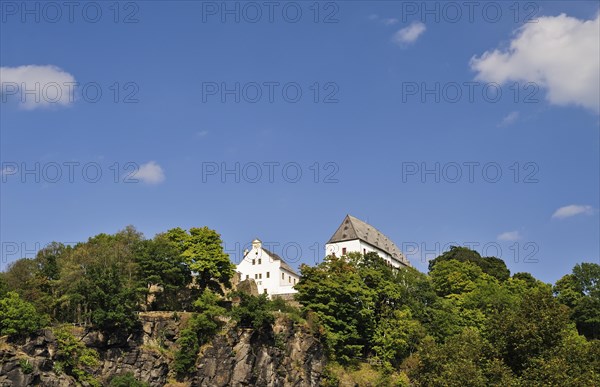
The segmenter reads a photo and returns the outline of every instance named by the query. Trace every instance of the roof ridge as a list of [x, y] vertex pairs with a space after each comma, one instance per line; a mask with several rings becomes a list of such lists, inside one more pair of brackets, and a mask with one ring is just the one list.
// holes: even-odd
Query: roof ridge
[[277, 254], [269, 250], [262, 246], [260, 248], [263, 250], [270, 256], [275, 260], [279, 260], [281, 263], [281, 267], [282, 267], [287, 270], [296, 275], [298, 275], [294, 269], [282, 258]]

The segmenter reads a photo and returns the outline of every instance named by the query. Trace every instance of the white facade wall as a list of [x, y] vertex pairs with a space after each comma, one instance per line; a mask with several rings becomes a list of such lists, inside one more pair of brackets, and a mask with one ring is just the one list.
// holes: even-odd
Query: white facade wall
[[326, 245], [326, 256], [334, 254], [339, 257], [352, 252], [357, 252], [363, 254], [371, 252], [375, 252], [382, 258], [394, 267], [398, 268], [404, 265], [399, 262], [390, 255], [384, 251], [358, 239], [351, 240], [327, 244]]
[[240, 274], [240, 280], [253, 279], [256, 283], [260, 294], [265, 293], [269, 295], [296, 293], [296, 291], [293, 287], [299, 280], [299, 276], [282, 267], [281, 260], [272, 258], [266, 251], [262, 249], [261, 244], [253, 242], [253, 246], [251, 250], [246, 253], [244, 259], [237, 266], [237, 270]]

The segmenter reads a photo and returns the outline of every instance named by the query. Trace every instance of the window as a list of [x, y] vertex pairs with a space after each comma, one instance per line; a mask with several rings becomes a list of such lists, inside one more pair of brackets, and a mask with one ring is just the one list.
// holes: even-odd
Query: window
[[258, 275], [260, 280], [261, 278], [262, 280], [262, 273], [260, 273]]
[[256, 264], [256, 260], [254, 258], [252, 261], [252, 265], [255, 265]]
[[246, 275], [246, 280], [248, 280], [249, 279], [249, 275]]
[[288, 276], [288, 283], [291, 283], [291, 276]]
[[264, 294], [267, 294], [267, 290], [266, 287], [263, 291]]
[[295, 277], [293, 281], [294, 285], [296, 284], [296, 280]]
[[286, 279], [285, 278], [285, 274], [283, 272], [282, 274], [282, 280]]
[[258, 274], [255, 274], [254, 277], [256, 279], [258, 279]]
[[347, 248], [346, 250], [345, 246], [343, 249], [342, 247], [342, 255], [346, 255]]
[[363, 248], [363, 254], [366, 254], [366, 249]]
[[266, 272], [266, 278], [270, 278], [270, 272]]
[[258, 262], [259, 266], [261, 264], [261, 260], [259, 257]]

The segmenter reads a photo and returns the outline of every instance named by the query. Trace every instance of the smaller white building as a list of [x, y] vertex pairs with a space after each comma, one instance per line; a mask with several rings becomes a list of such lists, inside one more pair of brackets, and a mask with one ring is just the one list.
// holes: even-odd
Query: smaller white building
[[300, 279], [299, 275], [279, 256], [262, 247], [262, 243], [259, 239], [255, 239], [252, 243], [252, 249], [244, 253], [244, 258], [237, 266], [237, 270], [240, 274], [240, 280], [245, 280], [252, 279], [256, 282], [259, 293], [263, 293], [270, 296], [279, 295], [287, 295], [296, 293], [294, 287]]
[[395, 244], [387, 237], [373, 226], [351, 215], [347, 215], [341, 224], [325, 246], [326, 250], [326, 255], [344, 256], [351, 252], [357, 252], [362, 254], [366, 254], [370, 252], [375, 252], [386, 261], [389, 266], [396, 268], [411, 266], [409, 261]]

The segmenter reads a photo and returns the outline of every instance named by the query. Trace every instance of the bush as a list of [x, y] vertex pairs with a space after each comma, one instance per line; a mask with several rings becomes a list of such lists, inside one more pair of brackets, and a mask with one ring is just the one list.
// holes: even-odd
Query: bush
[[262, 330], [271, 327], [275, 319], [271, 311], [272, 309], [270, 302], [265, 294], [258, 296], [253, 296], [243, 293], [236, 293], [240, 298], [240, 302], [238, 306], [234, 307], [231, 312], [231, 317], [237, 322], [240, 327], [247, 328], [253, 328], [257, 330]]
[[23, 373], [25, 374], [29, 374], [33, 372], [33, 366], [29, 361], [28, 359], [19, 359], [19, 365], [22, 370]]
[[4, 298], [0, 299], [0, 335], [23, 336], [29, 335], [47, 325], [48, 321], [45, 315], [40, 315], [32, 304], [24, 300], [15, 292], [8, 292]]
[[180, 332], [180, 336], [177, 342], [179, 349], [175, 354], [173, 368], [178, 376], [181, 377], [187, 373], [192, 372], [200, 346], [208, 341], [215, 333], [219, 327], [219, 323], [216, 318], [225, 314], [225, 309], [219, 306], [219, 297], [210, 290], [205, 289], [198, 299], [193, 305], [198, 312], [193, 315], [189, 321], [187, 327]]
[[193, 371], [193, 369], [200, 346], [197, 333], [191, 328], [181, 330], [180, 337], [177, 341], [177, 345], [179, 346], [179, 350], [175, 354], [173, 365], [173, 368], [179, 378], [186, 374]]
[[126, 374], [113, 377], [110, 383], [110, 387], [148, 387], [151, 386], [147, 383], [137, 380], [131, 372], [126, 373]]
[[59, 368], [67, 374], [72, 376], [77, 380], [83, 384], [87, 384], [91, 386], [100, 386], [100, 384], [88, 371], [89, 368], [93, 368], [99, 366], [99, 355], [94, 349], [88, 348], [71, 333], [68, 326], [64, 326], [53, 330], [57, 340], [57, 351], [56, 355], [57, 361], [60, 365]]

